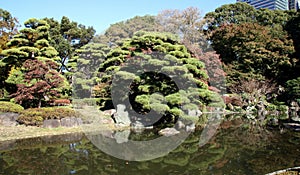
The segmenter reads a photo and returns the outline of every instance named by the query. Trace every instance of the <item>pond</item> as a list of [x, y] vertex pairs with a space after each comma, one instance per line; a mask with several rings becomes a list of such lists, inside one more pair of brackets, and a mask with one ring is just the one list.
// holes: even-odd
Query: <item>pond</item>
[[[0, 174], [64, 174], [80, 174], [85, 175], [89, 174], [94, 175], [98, 174], [105, 175], [118, 174], [127, 175], [138, 174], [136, 175], [184, 174], [188, 175], [201, 174], [213, 175], [222, 174], [239, 174], [244, 175], [251, 174], [264, 174], [291, 167], [300, 166], [300, 133], [286, 130], [268, 129], [258, 123], [245, 121], [243, 118], [234, 118], [236, 119], [225, 120], [221, 123], [218, 129], [205, 145], [199, 146], [199, 142], [200, 136], [203, 131], [202, 127], [198, 127], [174, 150], [161, 157], [149, 160], [141, 161], [131, 161], [119, 159], [100, 150], [88, 137], [83, 134], [77, 134], [28, 139], [0, 143]], [[158, 137], [157, 130], [146, 130], [142, 132], [125, 132], [129, 134], [129, 140], [150, 140]], [[107, 130], [106, 135], [117, 134], [118, 130], [113, 133]], [[120, 141], [115, 141], [114, 144], [121, 144], [127, 140]]]

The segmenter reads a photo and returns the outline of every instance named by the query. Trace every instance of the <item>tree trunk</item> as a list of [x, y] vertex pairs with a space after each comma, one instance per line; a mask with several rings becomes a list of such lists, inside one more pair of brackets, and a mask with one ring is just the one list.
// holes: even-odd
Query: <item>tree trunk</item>
[[38, 103], [38, 108], [42, 108], [41, 107], [42, 98], [39, 98]]

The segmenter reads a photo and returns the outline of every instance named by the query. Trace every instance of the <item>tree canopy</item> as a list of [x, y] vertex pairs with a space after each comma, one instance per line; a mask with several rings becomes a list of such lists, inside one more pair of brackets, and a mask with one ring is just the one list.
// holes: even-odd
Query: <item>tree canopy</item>
[[[165, 113], [164, 120], [173, 121], [180, 116], [184, 115], [184, 110], [195, 109], [200, 105], [203, 109], [206, 105], [220, 102], [213, 92], [209, 91], [207, 83], [208, 76], [204, 70], [204, 64], [197, 59], [192, 57], [185, 46], [179, 43], [177, 38], [172, 35], [160, 33], [144, 32], [139, 32], [134, 35], [132, 39], [125, 41], [122, 46], [114, 49], [108, 53], [106, 61], [100, 65], [101, 79], [100, 85], [103, 87], [104, 91], [97, 93], [103, 106], [107, 107], [112, 104], [114, 94], [119, 99], [118, 103], [124, 103], [128, 110], [133, 109], [140, 114], [145, 114], [152, 110], [157, 114]], [[176, 77], [179, 81], [175, 82], [171, 77]], [[183, 87], [185, 83], [187, 87], [182, 89], [179, 87]], [[141, 71], [139, 74], [135, 71]]]
[[52, 18], [47, 18], [43, 19], [50, 25], [49, 34], [51, 39], [50, 41], [50, 45], [54, 47], [58, 52], [58, 55], [60, 59], [58, 61], [60, 65], [59, 70], [60, 71], [67, 72], [72, 71], [73, 67], [71, 66], [75, 64], [68, 65], [68, 62], [77, 61], [73, 59], [73, 58], [75, 50], [85, 45], [91, 41], [96, 31], [91, 27], [86, 27], [86, 26], [70, 20], [67, 16], [63, 16], [60, 22]]
[[54, 47], [50, 46], [49, 41], [50, 40], [49, 33], [49, 26], [45, 20], [32, 19], [27, 20], [24, 24], [25, 28], [20, 30], [20, 33], [14, 36], [7, 44], [8, 48], [2, 51], [3, 57], [0, 62], [2, 67], [9, 71], [8, 77], [5, 81], [7, 90], [12, 93], [11, 97], [14, 97], [16, 101], [25, 105], [23, 102], [27, 101], [34, 104], [32, 100], [37, 99], [36, 107], [41, 107], [41, 100], [43, 99], [47, 100], [52, 96], [58, 96], [57, 92], [61, 93], [64, 89], [68, 89], [68, 84], [65, 79], [61, 77], [57, 71], [58, 67], [57, 61], [59, 60], [58, 53]]
[[73, 88], [73, 95], [72, 93], [73, 98], [90, 98], [92, 95], [92, 88], [96, 85], [99, 80], [98, 74], [99, 65], [103, 63], [106, 59], [106, 55], [110, 50], [108, 46], [104, 44], [96, 43], [90, 43], [76, 50], [76, 54], [74, 58], [77, 60], [76, 64], [72, 67], [76, 67], [73, 76], [73, 80], [72, 84]]
[[228, 85], [234, 84], [242, 78], [247, 78], [276, 80], [280, 84], [284, 84], [294, 72], [297, 61], [295, 57], [295, 49], [293, 41], [290, 36], [285, 27], [295, 15], [296, 11], [289, 11], [262, 9], [258, 10], [246, 3], [235, 3], [221, 6], [213, 12], [208, 13], [205, 17], [206, 23], [205, 34], [210, 41], [214, 49], [219, 54], [221, 59], [224, 64], [227, 75]]
[[97, 43], [107, 44], [111, 47], [118, 45], [119, 42], [124, 39], [132, 38], [135, 32], [141, 31], [141, 30], [150, 32], [153, 31], [161, 31], [162, 26], [160, 26], [158, 22], [157, 24], [156, 17], [154, 16], [147, 15], [143, 16], [136, 16], [130, 19], [112, 24], [102, 35], [98, 35], [92, 40]]

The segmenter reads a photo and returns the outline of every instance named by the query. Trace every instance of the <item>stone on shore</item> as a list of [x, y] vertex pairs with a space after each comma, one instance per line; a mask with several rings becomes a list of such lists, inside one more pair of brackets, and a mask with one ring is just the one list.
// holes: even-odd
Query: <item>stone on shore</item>
[[159, 134], [167, 137], [175, 135], [181, 133], [179, 131], [174, 128], [165, 128], [163, 129], [158, 132]]
[[20, 114], [14, 113], [3, 113], [5, 114], [0, 114], [0, 125], [7, 126], [16, 126], [18, 124], [16, 120], [18, 119], [19, 115]]
[[64, 127], [76, 127], [80, 125], [82, 125], [83, 122], [82, 122], [81, 118], [71, 117], [65, 117], [67, 118], [62, 118], [61, 121], [61, 126]]

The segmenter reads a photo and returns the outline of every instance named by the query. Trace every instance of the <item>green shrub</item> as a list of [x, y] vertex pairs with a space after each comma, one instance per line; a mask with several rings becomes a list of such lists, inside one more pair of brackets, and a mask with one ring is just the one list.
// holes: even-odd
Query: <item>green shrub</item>
[[76, 114], [74, 110], [70, 108], [60, 107], [50, 107], [46, 108], [30, 108], [23, 111], [18, 119], [18, 122], [21, 124], [37, 126], [41, 126], [42, 125], [44, 120], [51, 119], [59, 119], [67, 117], [76, 117]]
[[279, 105], [277, 108], [278, 111], [283, 112], [287, 112], [288, 110], [288, 106], [284, 105]]
[[298, 77], [298, 78], [290, 80], [286, 82], [286, 92], [288, 93], [289, 99], [293, 99], [295, 100], [300, 99], [300, 77]]
[[274, 104], [269, 103], [266, 108], [267, 111], [276, 111], [277, 110], [277, 106]]
[[21, 113], [24, 109], [23, 107], [17, 104], [11, 102], [1, 101], [0, 102], [0, 112], [10, 112], [17, 113]]
[[73, 99], [72, 101], [72, 105], [77, 108], [80, 108], [84, 106], [96, 106], [97, 102], [98, 99], [94, 98], [84, 98], [82, 99]]

